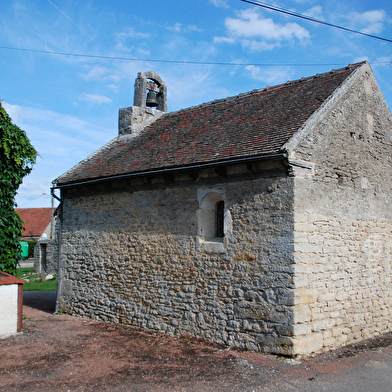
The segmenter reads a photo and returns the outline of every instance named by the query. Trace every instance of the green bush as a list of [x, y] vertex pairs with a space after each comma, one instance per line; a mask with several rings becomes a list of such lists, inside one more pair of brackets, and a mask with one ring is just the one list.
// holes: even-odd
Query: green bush
[[0, 271], [14, 273], [20, 257], [20, 246], [19, 242], [22, 237], [22, 222], [19, 216], [15, 210], [15, 197], [24, 177], [30, 173], [36, 161], [37, 156], [37, 152], [31, 144], [25, 132], [12, 123], [11, 119], [5, 110], [2, 106], [0, 100]]
[[29, 246], [28, 253], [28, 258], [34, 258], [34, 249], [37, 243], [37, 241], [27, 241], [28, 243], [28, 248]]

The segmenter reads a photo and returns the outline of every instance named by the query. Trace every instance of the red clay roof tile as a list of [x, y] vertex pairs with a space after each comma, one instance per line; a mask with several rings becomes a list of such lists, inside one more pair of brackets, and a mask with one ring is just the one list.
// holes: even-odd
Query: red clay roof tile
[[234, 159], [278, 153], [280, 149], [309, 118], [348, 77], [355, 70], [364, 63], [359, 63], [341, 69], [291, 82], [246, 93], [166, 114], [149, 126], [137, 137], [121, 136], [114, 139], [92, 156], [77, 165], [54, 181], [57, 186], [102, 178], [184, 166], [204, 164]]
[[16, 210], [24, 224], [23, 225], [24, 229], [22, 232], [23, 237], [32, 237], [41, 236], [49, 224], [51, 220], [51, 208], [16, 208]]

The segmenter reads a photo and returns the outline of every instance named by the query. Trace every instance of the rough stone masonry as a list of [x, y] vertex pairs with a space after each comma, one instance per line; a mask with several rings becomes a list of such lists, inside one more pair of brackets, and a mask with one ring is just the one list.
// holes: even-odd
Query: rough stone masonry
[[[272, 154], [223, 162], [218, 165], [209, 164], [190, 166], [185, 170], [159, 170], [90, 181], [87, 175], [103, 166], [111, 150], [107, 147], [78, 167], [87, 177], [75, 181], [75, 171], [70, 172], [70, 180], [57, 179], [63, 201], [61, 261], [60, 307], [67, 313], [157, 330], [176, 335], [190, 335], [236, 347], [288, 355], [305, 354], [346, 344], [390, 330], [392, 293], [391, 270], [391, 252], [392, 214], [390, 210], [392, 121], [391, 114], [368, 64], [364, 64], [238, 97], [241, 102], [259, 97], [277, 118], [280, 109], [287, 116], [286, 104], [291, 106], [294, 133]], [[158, 126], [170, 123], [170, 114], [166, 114], [135, 137], [120, 136], [112, 148], [116, 151], [129, 143], [147, 148], [159, 136]], [[317, 98], [318, 92], [343, 73], [345, 78], [305, 121], [299, 116], [296, 124], [294, 111], [304, 107]], [[210, 237], [213, 206], [224, 201], [224, 237]], [[221, 118], [226, 119], [231, 100], [224, 100], [188, 110], [194, 116], [222, 108]], [[265, 123], [273, 129], [272, 117], [264, 109]], [[187, 114], [187, 110], [171, 115], [176, 119]], [[256, 128], [258, 118], [248, 118]], [[165, 138], [161, 148], [171, 148]], [[241, 126], [241, 119], [236, 118], [235, 127]], [[237, 143], [247, 142], [244, 135]]]

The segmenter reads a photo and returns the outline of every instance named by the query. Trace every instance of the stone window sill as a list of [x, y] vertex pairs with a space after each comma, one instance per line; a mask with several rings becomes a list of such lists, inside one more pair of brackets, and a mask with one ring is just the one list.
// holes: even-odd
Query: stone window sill
[[211, 253], [223, 253], [227, 250], [226, 249], [224, 238], [219, 237], [215, 237], [208, 240], [203, 241], [202, 244], [204, 251]]

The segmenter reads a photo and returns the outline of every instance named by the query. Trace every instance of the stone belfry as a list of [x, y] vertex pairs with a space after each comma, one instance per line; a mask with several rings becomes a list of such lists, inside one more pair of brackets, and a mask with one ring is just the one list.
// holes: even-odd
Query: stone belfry
[[128, 134], [136, 136], [140, 134], [144, 128], [155, 121], [167, 112], [167, 88], [164, 82], [158, 74], [152, 71], [146, 72], [139, 72], [135, 81], [134, 100], [134, 106], [119, 109], [119, 136]]
[[167, 89], [165, 84], [157, 73], [150, 71], [148, 72], [139, 72], [135, 82], [134, 106], [142, 107], [146, 107], [147, 101], [147, 92], [156, 94], [157, 103], [156, 110], [167, 112]]

